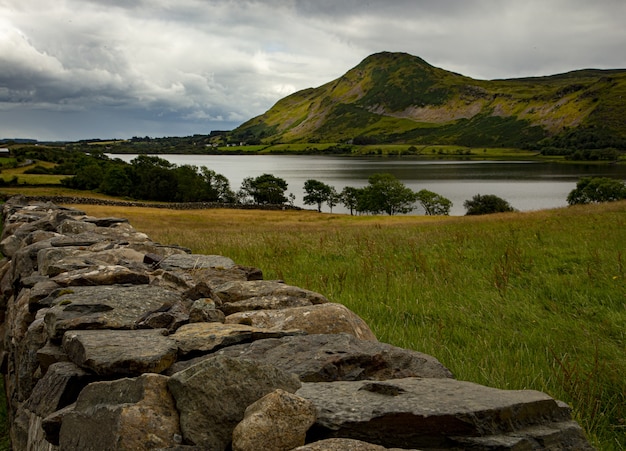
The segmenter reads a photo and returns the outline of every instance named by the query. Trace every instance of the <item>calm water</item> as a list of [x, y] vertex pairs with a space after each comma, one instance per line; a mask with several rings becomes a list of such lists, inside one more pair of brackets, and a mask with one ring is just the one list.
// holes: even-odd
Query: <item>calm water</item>
[[[255, 177], [267, 172], [288, 181], [288, 192], [296, 196], [296, 205], [305, 207], [302, 202], [304, 182], [308, 179], [316, 179], [335, 187], [339, 192], [346, 186], [361, 187], [367, 185], [367, 179], [371, 174], [383, 172], [391, 173], [413, 190], [428, 189], [449, 198], [453, 202], [452, 215], [465, 215], [463, 202], [476, 194], [494, 194], [505, 199], [516, 209], [524, 211], [567, 206], [566, 196], [575, 186], [578, 179], [583, 176], [604, 176], [626, 181], [626, 165], [569, 165], [529, 162], [493, 162], [475, 161], [415, 160], [400, 158], [372, 158], [280, 155], [256, 155], [250, 156], [228, 155], [160, 155], [160, 157], [178, 165], [188, 164], [207, 167], [227, 177], [234, 192], [239, 189], [244, 178], [249, 176]], [[130, 162], [137, 155], [109, 155]], [[348, 212], [341, 205], [334, 207], [333, 212], [342, 213]], [[413, 214], [424, 214], [419, 208]], [[323, 211], [329, 211], [327, 206], [323, 206]]]

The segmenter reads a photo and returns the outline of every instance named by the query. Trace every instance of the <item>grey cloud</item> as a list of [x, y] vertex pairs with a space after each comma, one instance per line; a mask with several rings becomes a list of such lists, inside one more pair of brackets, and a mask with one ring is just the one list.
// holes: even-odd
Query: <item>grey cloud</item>
[[[80, 131], [67, 131], [68, 135], [80, 133], [82, 137], [120, 133], [119, 137], [137, 135], [182, 134], [193, 129], [201, 132], [232, 127], [266, 110], [277, 100], [298, 89], [318, 86], [343, 74], [368, 55], [380, 51], [403, 51], [423, 58], [434, 65], [482, 79], [547, 74], [584, 67], [626, 67], [626, 28], [619, 23], [626, 14], [626, 1], [550, 0], [504, 1], [476, 0], [342, 0], [244, 0], [70, 0], [52, 4], [45, 0], [0, 1], [0, 136], [16, 136], [12, 130], [23, 130], [15, 118], [27, 117], [48, 125], [33, 128], [33, 137], [52, 135], [54, 127], [70, 129], [80, 123]], [[46, 110], [56, 117], [44, 121]], [[81, 112], [80, 121], [73, 115]]]

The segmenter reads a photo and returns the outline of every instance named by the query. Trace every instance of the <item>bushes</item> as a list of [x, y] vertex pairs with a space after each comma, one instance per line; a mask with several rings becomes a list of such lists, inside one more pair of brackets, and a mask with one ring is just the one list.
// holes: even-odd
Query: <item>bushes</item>
[[583, 177], [578, 182], [575, 189], [570, 192], [567, 197], [567, 201], [569, 205], [596, 203], [614, 201], [626, 199], [626, 185], [618, 180], [602, 177]]
[[466, 215], [480, 215], [504, 212], [512, 212], [516, 210], [505, 200], [495, 195], [486, 195], [476, 194], [471, 200], [467, 200], [464, 202], [464, 206], [467, 210]]

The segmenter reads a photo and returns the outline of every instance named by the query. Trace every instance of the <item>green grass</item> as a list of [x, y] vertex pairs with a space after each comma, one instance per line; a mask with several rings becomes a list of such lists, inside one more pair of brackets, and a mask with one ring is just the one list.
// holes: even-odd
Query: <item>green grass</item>
[[262, 268], [266, 279], [277, 279], [325, 294], [330, 300], [344, 304], [364, 318], [382, 341], [434, 355], [455, 373], [457, 378], [504, 389], [537, 389], [568, 403], [594, 445], [603, 450], [626, 448], [626, 247], [626, 202], [595, 206], [575, 207], [539, 212], [455, 218], [401, 217], [355, 217], [304, 212], [272, 212], [219, 210], [176, 212], [158, 210], [84, 206], [90, 214], [128, 217], [137, 229], [149, 234], [156, 241], [190, 247], [194, 252], [227, 255], [238, 263]]
[[39, 161], [30, 165], [14, 168], [8, 168], [2, 169], [0, 176], [3, 179], [8, 182], [16, 176], [18, 184], [39, 185], [60, 184], [61, 180], [67, 177], [67, 175], [41, 174], [26, 174], [23, 172], [38, 165], [48, 168], [55, 166], [55, 163], [43, 162], [39, 162]]

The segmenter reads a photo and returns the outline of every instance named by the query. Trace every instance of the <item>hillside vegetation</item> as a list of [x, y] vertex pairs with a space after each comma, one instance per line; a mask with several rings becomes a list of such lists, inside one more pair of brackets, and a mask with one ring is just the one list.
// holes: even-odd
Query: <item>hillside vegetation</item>
[[487, 81], [474, 79], [435, 67], [417, 57], [402, 53], [384, 52], [370, 56], [341, 77], [319, 87], [302, 90], [279, 101], [267, 112], [246, 122], [231, 134], [232, 139], [250, 143], [340, 142], [371, 143], [403, 143], [477, 146], [522, 147], [540, 147], [584, 144], [586, 148], [626, 147], [626, 103], [622, 100], [626, 92], [626, 70], [583, 70], [545, 77]]
[[599, 450], [626, 448], [626, 362], [624, 358], [626, 313], [626, 258], [623, 245], [626, 240], [626, 202], [612, 203], [529, 213], [513, 213], [475, 217], [392, 217], [332, 215], [312, 212], [279, 212], [235, 210], [172, 211], [163, 209], [80, 206], [92, 215], [127, 217], [135, 227], [160, 242], [185, 246], [198, 253], [226, 255], [241, 264], [262, 268], [266, 279], [281, 279], [290, 284], [317, 291], [355, 311], [367, 321], [381, 341], [431, 354], [441, 360], [460, 379], [506, 389], [538, 389], [571, 404], [574, 414]]

